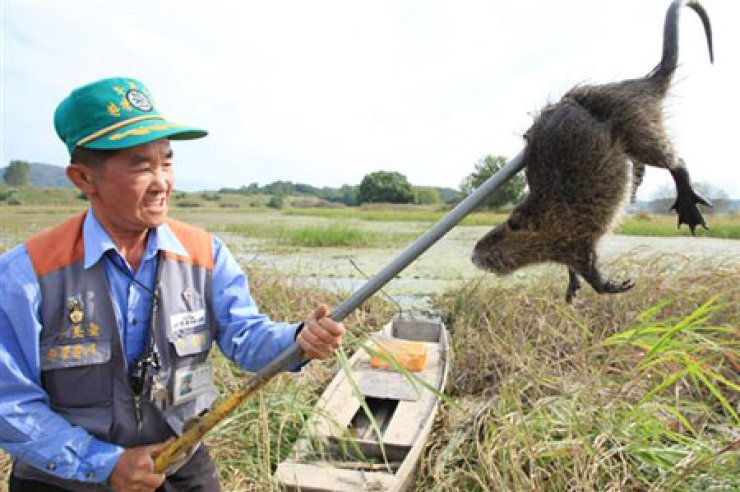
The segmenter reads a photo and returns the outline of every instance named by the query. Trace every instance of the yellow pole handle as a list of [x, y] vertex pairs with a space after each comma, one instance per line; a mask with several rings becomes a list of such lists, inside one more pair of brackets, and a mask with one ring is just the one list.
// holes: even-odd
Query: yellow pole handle
[[155, 473], [165, 473], [169, 467], [178, 461], [187, 457], [191, 449], [201, 441], [207, 432], [217, 425], [246, 400], [251, 395], [256, 392], [274, 376], [302, 363], [304, 359], [304, 355], [299, 345], [295, 344], [281, 353], [278, 357], [256, 374], [248, 381], [245, 389], [236, 391], [217, 404], [204, 416], [178, 438], [171, 443], [159, 454], [154, 458]]

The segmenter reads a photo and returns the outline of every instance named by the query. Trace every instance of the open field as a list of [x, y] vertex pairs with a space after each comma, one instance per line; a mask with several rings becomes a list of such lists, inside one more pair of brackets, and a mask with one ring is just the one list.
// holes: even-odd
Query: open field
[[[434, 223], [450, 210], [450, 205], [368, 204], [358, 207], [347, 207], [340, 204], [331, 204], [311, 196], [289, 196], [284, 198], [285, 207], [277, 212], [285, 216], [309, 218], [322, 218], [340, 221]], [[212, 191], [196, 192], [174, 191], [171, 201], [172, 213], [187, 216], [191, 214], [204, 214], [230, 216], [241, 216], [265, 213], [271, 197], [266, 195], [240, 195]], [[75, 189], [23, 187], [15, 189], [0, 184], [0, 211], [13, 215], [13, 210], [32, 212], [43, 210], [51, 211], [83, 209], [87, 204]], [[624, 235], [663, 236], [691, 235], [686, 225], [677, 231], [675, 214], [667, 210], [664, 215], [656, 215], [643, 212], [625, 216], [615, 233]], [[713, 214], [711, 209], [702, 207], [711, 230], [699, 229], [698, 236], [731, 239], [740, 239], [740, 213]], [[484, 211], [473, 212], [461, 222], [461, 226], [490, 226], [504, 221], [508, 213]], [[8, 206], [11, 196], [16, 206]]]
[[[634, 278], [637, 287], [622, 296], [598, 296], [585, 287], [570, 308], [562, 300], [567, 279], [564, 267], [554, 266], [533, 267], [501, 279], [473, 269], [468, 258], [472, 245], [496, 218], [482, 213], [489, 223], [455, 228], [386, 288], [398, 300], [406, 296], [425, 296], [427, 308], [443, 318], [452, 331], [453, 365], [448, 391], [450, 398], [438, 418], [417, 479], [417, 490], [736, 490], [740, 487], [740, 450], [738, 384], [740, 365], [740, 241], [732, 239], [609, 235], [599, 248], [609, 276]], [[372, 275], [430, 226], [426, 210], [406, 221], [410, 211], [386, 212], [386, 220], [328, 213], [289, 213], [258, 208], [205, 207], [173, 208], [172, 216], [205, 227], [224, 238], [250, 276], [253, 293], [264, 311], [277, 319], [299, 319], [321, 298], [336, 306], [367, 275]], [[337, 368], [334, 360], [312, 363], [301, 375], [282, 375], [206, 438], [219, 467], [224, 491], [271, 490], [271, 472], [289, 450], [319, 394]], [[85, 201], [61, 205], [0, 207], [0, 251], [8, 249], [32, 233], [85, 208]], [[352, 351], [366, 331], [377, 329], [400, 308], [382, 296], [376, 296], [345, 320], [350, 331], [346, 350]], [[224, 392], [239, 386], [245, 374], [215, 354], [217, 378]], [[4, 484], [9, 458], [0, 454], [0, 483]], [[740, 227], [740, 217], [728, 216], [729, 227]], [[315, 243], [323, 235], [334, 235], [328, 244]], [[666, 225], [675, 228], [674, 217], [666, 217]], [[713, 227], [720, 217], [708, 217]]]

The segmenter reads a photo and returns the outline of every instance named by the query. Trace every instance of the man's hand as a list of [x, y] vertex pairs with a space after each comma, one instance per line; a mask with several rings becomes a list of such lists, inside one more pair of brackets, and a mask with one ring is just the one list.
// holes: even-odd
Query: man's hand
[[296, 342], [303, 351], [307, 358], [318, 358], [322, 359], [330, 356], [334, 350], [340, 346], [342, 342], [342, 338], [345, 332], [344, 325], [333, 320], [327, 317], [329, 307], [324, 304], [320, 304], [309, 318], [305, 320], [303, 328], [298, 335]]
[[165, 448], [174, 439], [171, 439], [163, 443], [131, 448], [126, 449], [120, 457], [110, 477], [110, 483], [115, 491], [153, 491], [163, 483], [165, 479], [165, 475], [154, 472], [154, 463], [153, 458]]

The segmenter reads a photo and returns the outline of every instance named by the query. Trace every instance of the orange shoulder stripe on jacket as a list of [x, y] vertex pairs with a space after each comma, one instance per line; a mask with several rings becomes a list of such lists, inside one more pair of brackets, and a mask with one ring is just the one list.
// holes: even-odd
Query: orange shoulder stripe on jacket
[[166, 258], [182, 262], [204, 267], [210, 271], [214, 268], [213, 248], [211, 237], [209, 233], [201, 229], [170, 218], [165, 221], [175, 235], [182, 244], [190, 257], [185, 257], [168, 252], [164, 253]]
[[25, 246], [37, 276], [39, 277], [62, 268], [82, 259], [84, 255], [83, 226], [86, 212], [82, 212], [59, 224], [34, 235], [25, 242]]

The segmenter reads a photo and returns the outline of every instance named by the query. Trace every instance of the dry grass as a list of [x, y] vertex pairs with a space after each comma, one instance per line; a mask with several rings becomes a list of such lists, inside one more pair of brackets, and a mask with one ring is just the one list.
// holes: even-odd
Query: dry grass
[[736, 490], [740, 485], [739, 434], [737, 412], [740, 310], [740, 270], [686, 275], [658, 274], [638, 279], [634, 290], [624, 295], [600, 296], [582, 290], [572, 309], [562, 302], [562, 285], [540, 280], [540, 284], [510, 290], [485, 284], [465, 284], [437, 299], [452, 332], [454, 359], [448, 390], [458, 404], [445, 406], [426, 454], [417, 483], [418, 490], [544, 490]]
[[[214, 430], [206, 440], [214, 459], [218, 464], [221, 482], [226, 490], [269, 490], [273, 487], [272, 475], [278, 463], [288, 455], [321, 392], [336, 371], [336, 360], [314, 361], [300, 374], [286, 374], [276, 377], [259, 396], [248, 401], [229, 419]], [[264, 272], [251, 272], [253, 294], [261, 308], [274, 319], [295, 319], [305, 317], [319, 300], [334, 305], [339, 304], [344, 296], [315, 290], [302, 285], [297, 286], [281, 278], [277, 272], [268, 275]], [[378, 330], [394, 314], [395, 306], [378, 297], [368, 301], [344, 320], [351, 346], [365, 332]], [[226, 361], [223, 357], [216, 356], [216, 379], [225, 391], [237, 387], [246, 377], [245, 373]]]

